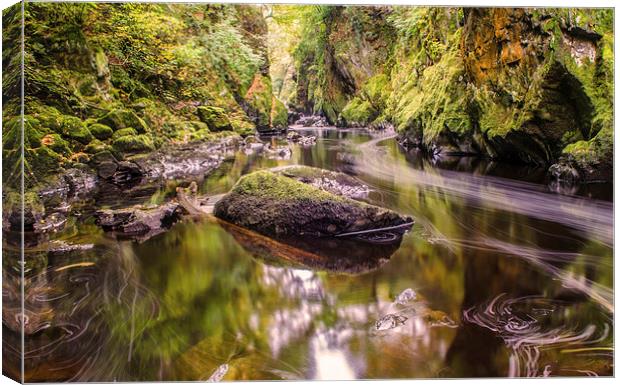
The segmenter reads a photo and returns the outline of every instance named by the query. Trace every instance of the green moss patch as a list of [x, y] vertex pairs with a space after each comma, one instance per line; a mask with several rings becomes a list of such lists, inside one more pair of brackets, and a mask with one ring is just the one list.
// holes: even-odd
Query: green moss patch
[[227, 115], [226, 116], [226, 111], [222, 108], [210, 106], [201, 106], [197, 108], [197, 114], [202, 122], [206, 124], [210, 130], [215, 132], [228, 130], [232, 130], [232, 126], [230, 121]]
[[155, 149], [153, 139], [146, 135], [143, 134], [139, 135], [127, 135], [119, 137], [113, 140], [112, 147], [113, 145], [113, 149], [121, 153], [133, 153], [146, 152], [151, 151]]
[[100, 140], [104, 140], [108, 139], [113, 136], [114, 131], [110, 127], [103, 124], [97, 123], [96, 123], [89, 126], [90, 131], [94, 137]]

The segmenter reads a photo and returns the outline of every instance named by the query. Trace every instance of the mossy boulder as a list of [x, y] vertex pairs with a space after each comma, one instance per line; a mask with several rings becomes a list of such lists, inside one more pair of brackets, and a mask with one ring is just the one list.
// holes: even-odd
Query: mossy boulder
[[108, 139], [113, 136], [114, 130], [108, 126], [103, 124], [97, 123], [96, 123], [89, 126], [89, 129], [92, 135], [96, 138], [100, 140], [104, 140]]
[[41, 180], [41, 178], [57, 171], [61, 168], [61, 164], [64, 160], [64, 157], [47, 146], [42, 146], [35, 149], [25, 149], [25, 177], [29, 177], [35, 180]]
[[297, 235], [324, 236], [402, 225], [412, 221], [411, 219], [390, 210], [360, 202], [343, 196], [331, 193], [320, 188], [269, 170], [256, 172], [243, 176], [226, 196], [215, 205], [214, 212], [216, 217], [232, 223], [269, 236], [293, 236]]
[[89, 143], [84, 149], [84, 152], [90, 154], [96, 154], [107, 150], [111, 147], [98, 139], [95, 139]]
[[79, 118], [73, 116], [63, 115], [60, 125], [61, 134], [65, 137], [76, 141], [83, 144], [88, 144], [94, 138], [90, 131], [86, 126]]
[[209, 129], [214, 132], [233, 130], [230, 120], [226, 114], [226, 111], [222, 108], [211, 106], [201, 106], [197, 108], [197, 114], [202, 122], [206, 123]]
[[120, 109], [116, 109], [109, 112], [98, 120], [99, 123], [104, 124], [114, 129], [115, 131], [121, 129], [131, 127], [135, 129], [139, 133], [143, 134], [149, 132], [149, 127], [143, 119], [136, 115], [136, 113], [130, 110]]
[[612, 126], [608, 126], [599, 131], [595, 137], [588, 141], [583, 140], [567, 145], [564, 149], [560, 158], [559, 162], [551, 166], [549, 170], [551, 177], [565, 183], [612, 181], [613, 177], [613, 130]]
[[130, 127], [126, 128], [124, 128], [117, 131], [113, 133], [112, 137], [113, 141], [121, 137], [128, 136], [134, 136], [138, 135], [138, 133], [134, 128]]
[[113, 149], [121, 153], [135, 153], [146, 152], [154, 150], [155, 148], [153, 140], [151, 137], [144, 134], [139, 135], [127, 135], [119, 137], [113, 140], [112, 145]]
[[[23, 219], [23, 224], [26, 231], [32, 231], [35, 225], [43, 219], [45, 215], [45, 208], [38, 195], [34, 191], [29, 191], [22, 195], [16, 192], [9, 192], [3, 200], [3, 226], [15, 231], [20, 231]], [[23, 204], [23, 217], [22, 214], [22, 202]]]

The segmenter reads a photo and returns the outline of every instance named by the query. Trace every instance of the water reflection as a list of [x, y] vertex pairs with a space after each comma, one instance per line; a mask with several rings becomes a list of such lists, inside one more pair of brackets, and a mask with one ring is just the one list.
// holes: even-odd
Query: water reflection
[[[354, 242], [337, 245], [296, 240], [268, 240], [212, 220], [186, 221], [142, 243], [119, 240], [98, 230], [90, 213], [97, 207], [84, 206], [63, 232], [32, 242], [26, 256], [27, 274], [25, 278], [27, 324], [20, 317], [19, 257], [9, 235], [3, 238], [3, 344], [5, 374], [19, 373], [20, 327], [26, 327], [26, 377], [27, 381], [206, 380], [217, 374], [223, 381], [262, 379], [414, 378], [492, 376], [610, 375], [612, 371], [613, 266], [612, 206], [609, 202], [550, 194], [529, 171], [513, 170], [510, 178], [470, 158], [449, 165], [424, 161], [400, 150], [392, 139], [373, 141], [369, 135], [326, 129], [312, 132], [320, 138], [314, 147], [292, 146], [290, 159], [271, 159], [258, 152], [239, 152], [200, 183], [201, 192], [213, 195], [226, 193], [241, 175], [259, 169], [298, 163], [352, 173], [373, 189], [368, 200], [415, 217], [417, 225], [393, 248], [374, 248]], [[179, 180], [134, 189], [128, 198], [133, 203], [160, 203], [172, 197]], [[406, 319], [385, 330], [376, 330], [377, 321], [391, 314]], [[109, 193], [101, 205], [121, 206], [123, 198]], [[401, 304], [395, 299], [409, 287], [417, 294]], [[57, 240], [72, 245], [93, 245], [59, 252]]]

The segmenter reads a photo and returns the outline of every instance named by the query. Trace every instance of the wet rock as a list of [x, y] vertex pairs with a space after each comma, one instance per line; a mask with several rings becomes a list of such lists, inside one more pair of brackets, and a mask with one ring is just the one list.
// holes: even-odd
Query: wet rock
[[329, 126], [329, 124], [326, 118], [322, 116], [318, 116], [313, 115], [309, 116], [303, 116], [296, 121], [294, 125], [299, 125], [305, 127], [324, 127]]
[[228, 372], [229, 366], [226, 364], [221, 364], [216, 370], [208, 379], [207, 382], [220, 382], [226, 374]]
[[298, 140], [298, 144], [302, 146], [311, 146], [315, 144], [316, 144], [316, 136], [303, 136]]
[[95, 213], [96, 223], [106, 231], [113, 231], [130, 234], [142, 234], [167, 228], [175, 222], [180, 219], [182, 211], [178, 203], [170, 202], [159, 206], [137, 206], [115, 210], [100, 210]]
[[33, 230], [38, 233], [45, 233], [57, 231], [63, 228], [67, 221], [67, 217], [65, 213], [55, 212], [46, 216], [37, 222], [33, 226]]
[[579, 173], [574, 167], [567, 163], [562, 162], [554, 164], [549, 168], [549, 173], [552, 179], [563, 182], [569, 183], [570, 184], [579, 182], [580, 177]]
[[399, 294], [395, 300], [395, 303], [401, 305], [405, 305], [411, 301], [415, 300], [417, 296], [415, 292], [412, 288], [408, 288]]
[[268, 158], [273, 159], [281, 160], [285, 160], [290, 159], [292, 155], [292, 151], [290, 147], [286, 146], [280, 146], [276, 144], [269, 143], [264, 146], [264, 152]]
[[112, 177], [118, 169], [117, 162], [105, 161], [100, 163], [97, 166], [97, 172], [98, 176], [104, 179], [107, 179]]
[[258, 171], [242, 177], [228, 194], [215, 205], [214, 213], [216, 217], [232, 223], [258, 232], [265, 235], [276, 236], [292, 235], [329, 236], [410, 224], [412, 220], [393, 211], [376, 206], [363, 203], [325, 191], [313, 186], [271, 171]]
[[295, 131], [289, 131], [287, 135], [287, 140], [295, 142], [297, 142], [302, 136], [299, 132]]
[[94, 248], [94, 244], [79, 244], [69, 243], [65, 241], [61, 240], [54, 240], [49, 242], [48, 247], [48, 252], [54, 254], [63, 254], [70, 253], [78, 251], [83, 251], [90, 250]]
[[202, 198], [197, 195], [198, 187], [195, 181], [192, 181], [190, 185], [187, 188], [179, 187], [176, 190], [177, 196], [177, 200], [182, 208], [191, 216], [203, 216], [211, 213], [212, 209], [210, 206], [207, 206], [208, 199]]
[[376, 331], [383, 331], [393, 329], [399, 326], [404, 325], [408, 318], [404, 316], [395, 314], [387, 314], [376, 321], [375, 326]]
[[234, 156], [234, 152], [239, 145], [240, 137], [236, 135], [232, 135], [216, 141], [204, 142], [194, 142], [183, 144], [171, 144], [161, 148], [156, 152], [143, 157], [135, 157], [130, 160], [137, 164], [144, 173], [144, 180], [149, 180], [196, 177], [201, 177], [217, 168], [227, 159]]
[[317, 137], [313, 135], [307, 135], [305, 136], [296, 131], [290, 131], [287, 135], [286, 139], [291, 142], [296, 143], [297, 143], [302, 146], [310, 146], [316, 144]]

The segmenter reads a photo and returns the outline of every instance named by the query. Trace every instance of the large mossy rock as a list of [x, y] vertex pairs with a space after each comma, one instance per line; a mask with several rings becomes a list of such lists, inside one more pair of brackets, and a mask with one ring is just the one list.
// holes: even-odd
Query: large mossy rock
[[197, 114], [201, 121], [207, 125], [209, 130], [215, 132], [232, 130], [233, 128], [231, 123], [224, 109], [222, 108], [211, 106], [201, 106], [197, 108]]
[[393, 211], [354, 200], [346, 197], [333, 194], [322, 189], [276, 172], [267, 170], [252, 173], [242, 177], [227, 195], [215, 205], [214, 214], [218, 218], [269, 236], [294, 236], [298, 235], [315, 236], [325, 236], [395, 226], [411, 222], [410, 218], [401, 215]]
[[103, 124], [97, 123], [96, 123], [89, 126], [90, 131], [94, 137], [100, 140], [105, 140], [109, 138], [113, 135], [114, 131], [110, 127]]
[[134, 111], [122, 109], [116, 109], [109, 112], [98, 120], [99, 123], [107, 125], [116, 131], [117, 130], [130, 127], [135, 129], [139, 133], [145, 133], [149, 131], [149, 128], [144, 120], [136, 115]]
[[122, 153], [135, 153], [146, 152], [154, 150], [155, 148], [152, 138], [146, 135], [124, 135], [113, 140], [112, 147], [116, 150]]

